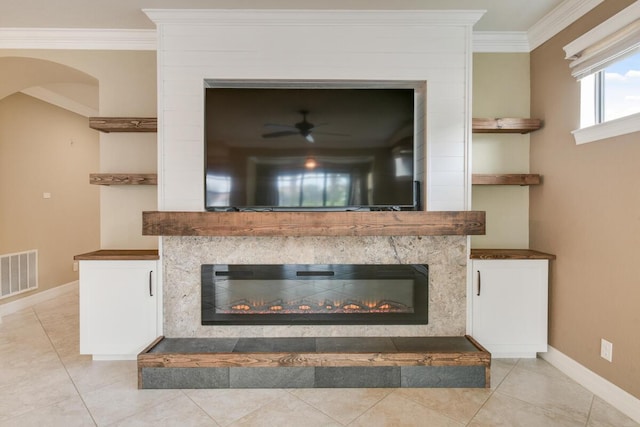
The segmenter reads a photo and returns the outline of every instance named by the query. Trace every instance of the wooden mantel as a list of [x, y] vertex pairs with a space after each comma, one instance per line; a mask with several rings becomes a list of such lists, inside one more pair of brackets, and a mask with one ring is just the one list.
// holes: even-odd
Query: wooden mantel
[[485, 211], [414, 211], [392, 212], [388, 211], [372, 212], [187, 212], [151, 211], [143, 213], [143, 235], [166, 236], [394, 236], [477, 235], [485, 235]]

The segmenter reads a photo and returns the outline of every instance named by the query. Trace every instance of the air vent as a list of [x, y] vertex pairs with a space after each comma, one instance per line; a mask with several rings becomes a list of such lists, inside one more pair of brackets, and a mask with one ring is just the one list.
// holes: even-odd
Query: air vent
[[32, 290], [38, 288], [37, 259], [37, 250], [28, 251], [4, 255], [0, 256], [0, 298], [4, 298]]

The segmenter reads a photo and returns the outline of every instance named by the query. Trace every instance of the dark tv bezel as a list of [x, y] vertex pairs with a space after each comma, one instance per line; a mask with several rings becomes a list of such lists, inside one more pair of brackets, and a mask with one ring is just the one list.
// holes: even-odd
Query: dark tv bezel
[[[205, 102], [207, 89], [224, 88], [253, 89], [412, 89], [415, 94], [426, 91], [426, 81], [411, 81], [379, 80], [373, 81], [351, 80], [330, 81], [322, 80], [233, 80], [204, 79], [204, 97]], [[207, 206], [207, 186], [206, 182], [208, 166], [207, 159], [207, 151], [206, 120], [205, 122], [203, 139], [204, 159], [204, 206], [206, 212], [331, 212], [360, 211], [418, 211], [422, 208], [420, 199], [421, 183], [416, 178], [415, 157], [414, 158], [414, 173], [412, 178], [413, 186], [413, 204], [376, 205], [376, 204], [327, 207], [313, 207], [252, 205]], [[414, 134], [413, 143], [415, 156], [417, 139], [415, 133], [415, 125], [418, 119], [416, 108], [414, 104]]]

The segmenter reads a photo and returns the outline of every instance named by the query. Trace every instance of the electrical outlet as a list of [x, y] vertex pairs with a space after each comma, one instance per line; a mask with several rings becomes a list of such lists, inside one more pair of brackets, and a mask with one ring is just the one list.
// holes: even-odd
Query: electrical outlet
[[613, 344], [605, 339], [601, 339], [601, 357], [610, 362], [612, 362], [612, 358]]
[[73, 263], [73, 271], [76, 272], [78, 271], [79, 267], [78, 263], [79, 262], [75, 261]]

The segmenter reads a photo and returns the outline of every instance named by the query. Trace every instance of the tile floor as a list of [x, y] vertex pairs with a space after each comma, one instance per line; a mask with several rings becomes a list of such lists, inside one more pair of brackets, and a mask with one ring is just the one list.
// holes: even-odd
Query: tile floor
[[78, 355], [78, 294], [70, 293], [3, 318], [0, 328], [0, 426], [177, 426], [503, 426], [640, 426], [542, 360], [493, 360], [491, 389], [322, 389], [178, 390], [137, 390], [135, 361], [93, 362], [90, 357]]

